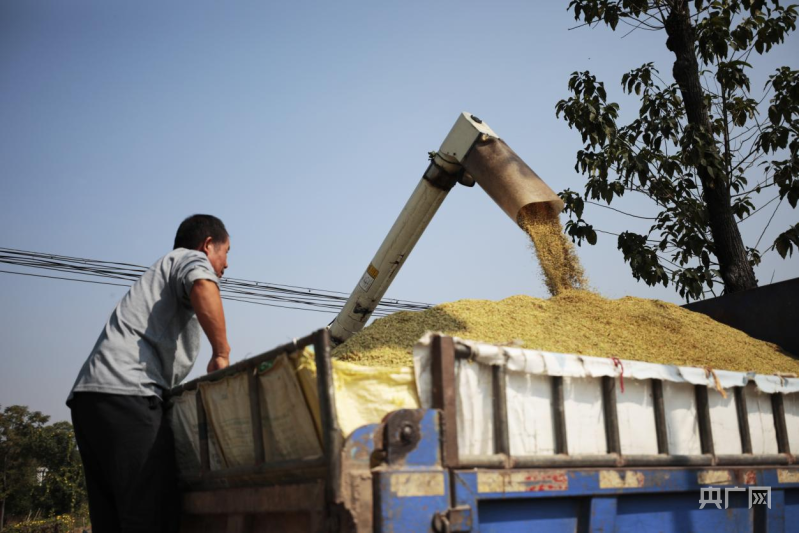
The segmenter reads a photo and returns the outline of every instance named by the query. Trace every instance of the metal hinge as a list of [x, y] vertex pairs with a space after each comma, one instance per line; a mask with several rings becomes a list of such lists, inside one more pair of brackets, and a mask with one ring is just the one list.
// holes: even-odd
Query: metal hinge
[[448, 510], [444, 513], [438, 512], [434, 515], [432, 524], [433, 530], [440, 533], [470, 532], [472, 529], [472, 514], [470, 506], [458, 506]]

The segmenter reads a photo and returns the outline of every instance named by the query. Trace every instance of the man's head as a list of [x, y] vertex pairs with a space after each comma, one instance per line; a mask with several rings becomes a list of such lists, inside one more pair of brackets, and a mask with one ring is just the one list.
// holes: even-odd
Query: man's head
[[207, 255], [217, 276], [221, 277], [228, 266], [227, 261], [227, 255], [230, 249], [230, 241], [228, 233], [222, 221], [211, 215], [196, 214], [185, 219], [178, 228], [174, 243], [174, 249], [183, 248], [200, 251]]

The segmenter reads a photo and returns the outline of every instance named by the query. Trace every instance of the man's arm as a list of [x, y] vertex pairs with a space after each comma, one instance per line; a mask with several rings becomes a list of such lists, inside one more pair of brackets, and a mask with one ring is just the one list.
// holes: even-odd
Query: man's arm
[[201, 325], [211, 345], [213, 353], [207, 368], [208, 373], [228, 367], [230, 350], [226, 334], [226, 323], [219, 288], [215, 282], [204, 279], [194, 281], [190, 295], [191, 303]]

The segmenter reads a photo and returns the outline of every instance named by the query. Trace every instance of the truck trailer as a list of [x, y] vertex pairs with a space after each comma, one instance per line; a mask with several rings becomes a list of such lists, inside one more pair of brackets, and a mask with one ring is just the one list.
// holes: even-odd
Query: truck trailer
[[[412, 375], [405, 375], [405, 400], [354, 427], [344, 402], [346, 386], [330, 356], [331, 347], [361, 331], [452, 186], [478, 184], [515, 223], [521, 207], [530, 206], [558, 215], [564, 205], [558, 196], [479, 118], [463, 112], [438, 151], [431, 153], [428, 169], [336, 319], [325, 329], [172, 389], [169, 399], [183, 494], [183, 531], [195, 533], [320, 532], [635, 532], [704, 532], [799, 531], [799, 469], [790, 450], [799, 450], [799, 379], [530, 350], [514, 346], [496, 346], [429, 332], [415, 345]], [[767, 311], [795, 325], [797, 283], [772, 304], [764, 304], [754, 291], [734, 306], [760, 308], [754, 322], [765, 324], [753, 336], [773, 334]], [[708, 304], [707, 311], [724, 320], [723, 306]]]
[[[784, 532], [799, 531], [799, 470], [790, 449], [799, 447], [799, 380], [718, 371], [724, 387], [717, 389], [714, 376], [705, 377], [702, 370], [624, 361], [625, 373], [622, 377], [614, 363], [602, 364], [603, 358], [536, 353], [515, 348], [493, 346], [432, 334], [422, 348], [424, 359], [418, 361], [420, 408], [395, 410], [376, 423], [359, 427], [344, 438], [339, 427], [328, 330], [323, 330], [172, 390], [172, 399], [194, 394], [195, 422], [175, 431], [196, 430], [196, 436], [177, 441], [196, 449], [197, 469], [182, 472], [184, 532], [216, 533], [290, 531], [402, 532], [587, 531], [619, 532], [754, 531]], [[294, 405], [286, 415], [299, 420], [302, 410], [318, 408], [321, 447], [319, 455], [276, 461], [266, 460], [264, 426], [270, 419], [259, 374], [278, 358], [297, 353], [312, 345], [316, 364], [316, 396], [305, 405]], [[204, 384], [209, 385], [243, 374], [248, 386], [235, 389], [248, 401], [253, 464], [234, 467], [214, 465], [212, 448], [219, 445], [220, 435], [213, 435], [204, 402]], [[537, 359], [545, 362], [546, 369], [533, 370]]]

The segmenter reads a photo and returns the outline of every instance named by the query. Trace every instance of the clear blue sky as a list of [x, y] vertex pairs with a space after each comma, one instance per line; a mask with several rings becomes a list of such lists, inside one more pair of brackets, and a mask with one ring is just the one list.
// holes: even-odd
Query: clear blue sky
[[[175, 229], [184, 216], [203, 211], [223, 218], [232, 236], [229, 276], [349, 292], [354, 286], [425, 169], [428, 151], [436, 149], [461, 111], [478, 114], [556, 190], [583, 188], [573, 167], [580, 136], [554, 117], [555, 102], [567, 96], [566, 83], [571, 71], [589, 69], [605, 81], [611, 98], [626, 105], [618, 83], [623, 72], [653, 60], [668, 79], [672, 64], [662, 33], [636, 32], [625, 38], [604, 28], [568, 31], [575, 24], [564, 2], [272, 2], [152, 2], [4, 0], [0, 12], [0, 246], [149, 265], [170, 249]], [[0, 405], [24, 404], [63, 420], [69, 416], [64, 401], [78, 371], [124, 289], [0, 274], [0, 334], [3, 366], [0, 372]], [[546, 295], [524, 235], [479, 188], [455, 187], [389, 291], [390, 297], [437, 303], [466, 298], [498, 299], [521, 293], [541, 297]], [[254, 355], [327, 324], [333, 316], [230, 302], [226, 304], [233, 361]], [[680, 301], [672, 289], [653, 289], [633, 281], [612, 237], [601, 236], [599, 245], [578, 250], [594, 287], [607, 297], [630, 295]], [[766, 75], [779, 65], [797, 66], [799, 41], [795, 36], [760, 63], [753, 87], [760, 90]], [[772, 252], [756, 272], [763, 284], [797, 276], [799, 256], [784, 262]], [[630, 219], [596, 207], [587, 212], [597, 228], [616, 232], [630, 226]], [[769, 207], [742, 225], [746, 243], [753, 246], [771, 214]], [[799, 217], [787, 207], [779, 211], [764, 239], [767, 243]], [[639, 198], [626, 198], [617, 205], [632, 212], [651, 216], [651, 206]], [[211, 350], [205, 344], [193, 376], [201, 374]], [[631, 101], [626, 106], [628, 116], [637, 110]]]

